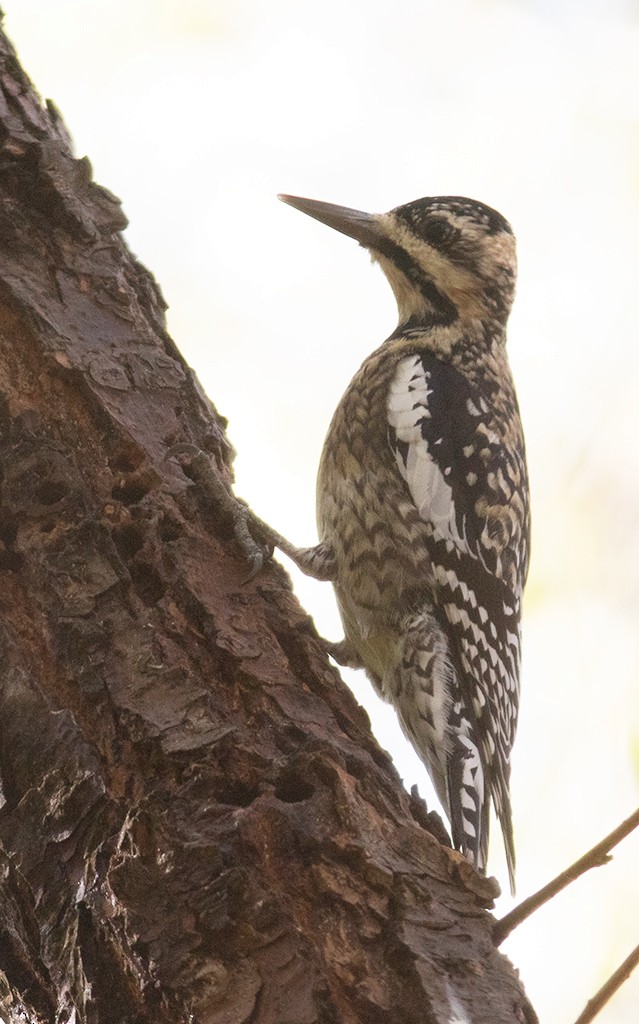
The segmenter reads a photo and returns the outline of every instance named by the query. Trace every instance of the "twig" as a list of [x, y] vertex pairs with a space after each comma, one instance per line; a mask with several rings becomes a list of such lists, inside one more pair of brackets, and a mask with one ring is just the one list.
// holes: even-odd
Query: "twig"
[[589, 1000], [585, 1008], [574, 1024], [589, 1024], [615, 993], [639, 963], [639, 944], [606, 982], [593, 998]]
[[524, 900], [511, 911], [494, 924], [493, 937], [496, 945], [500, 945], [511, 932], [538, 909], [584, 873], [594, 867], [601, 866], [610, 860], [610, 852], [618, 843], [639, 826], [639, 807], [634, 813], [605, 838], [568, 868], [534, 894]]

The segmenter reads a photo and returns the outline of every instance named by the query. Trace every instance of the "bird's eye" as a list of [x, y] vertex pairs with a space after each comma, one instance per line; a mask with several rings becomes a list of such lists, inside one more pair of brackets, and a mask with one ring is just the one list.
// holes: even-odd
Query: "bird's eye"
[[433, 217], [428, 220], [424, 226], [423, 232], [425, 240], [436, 246], [441, 246], [451, 242], [456, 237], [458, 233], [454, 226], [446, 219], [439, 217]]

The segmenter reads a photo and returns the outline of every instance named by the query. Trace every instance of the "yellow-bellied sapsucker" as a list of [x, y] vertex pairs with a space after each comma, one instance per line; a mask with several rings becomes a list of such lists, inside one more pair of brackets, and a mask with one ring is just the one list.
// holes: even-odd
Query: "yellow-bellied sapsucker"
[[529, 553], [529, 504], [524, 442], [515, 392], [506, 354], [506, 324], [513, 299], [516, 275], [515, 239], [508, 222], [484, 204], [459, 197], [424, 198], [378, 216], [307, 199], [281, 196], [285, 202], [360, 242], [378, 260], [394, 291], [399, 311], [398, 329], [361, 365], [335, 412], [322, 453], [317, 487], [318, 546], [300, 550], [273, 533], [271, 539], [308, 574], [333, 581], [346, 638], [328, 649], [343, 664], [364, 668], [379, 695], [394, 705], [404, 731], [424, 763], [450, 820], [453, 841], [483, 873], [486, 865], [491, 799], [502, 827], [511, 884], [514, 888], [515, 855], [509, 790], [510, 758], [518, 717], [520, 658], [520, 611]]

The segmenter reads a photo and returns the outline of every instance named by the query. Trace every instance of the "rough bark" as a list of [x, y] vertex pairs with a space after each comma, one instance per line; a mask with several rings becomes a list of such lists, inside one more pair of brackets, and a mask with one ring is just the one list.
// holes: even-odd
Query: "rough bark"
[[408, 798], [389, 760], [370, 734], [368, 720], [328, 661], [309, 619], [296, 602], [283, 569], [274, 563], [249, 585], [230, 530], [167, 449], [187, 441], [208, 452], [219, 473], [229, 479], [232, 454], [221, 419], [165, 331], [163, 300], [151, 276], [133, 259], [119, 233], [126, 224], [117, 199], [92, 182], [88, 161], [74, 159], [65, 129], [51, 103], [44, 110], [5, 38], [0, 36], [0, 780], [0, 1019], [105, 1024], [243, 1024], [506, 1022], [536, 1020], [514, 972], [491, 939], [493, 886], [429, 833], [423, 805]]

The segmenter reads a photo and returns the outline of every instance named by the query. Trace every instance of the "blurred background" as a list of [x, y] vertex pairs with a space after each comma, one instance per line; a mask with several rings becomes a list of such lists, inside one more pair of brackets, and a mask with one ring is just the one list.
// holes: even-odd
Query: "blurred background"
[[[639, 801], [639, 254], [639, 4], [634, 0], [350, 0], [178, 0], [5, 0], [5, 27], [42, 96], [53, 98], [98, 181], [121, 197], [130, 220], [128, 243], [157, 278], [169, 303], [169, 330], [228, 422], [236, 452], [237, 490], [260, 514], [296, 543], [314, 543], [314, 482], [321, 446], [333, 409], [356, 368], [396, 325], [393, 297], [381, 273], [355, 243], [275, 201], [279, 190], [379, 212], [424, 195], [463, 194], [495, 206], [511, 221], [519, 241], [520, 279], [508, 342], [527, 436], [534, 503], [533, 558], [525, 605], [522, 714], [512, 773], [520, 897], [526, 896], [578, 857], [632, 811]], [[572, 1024], [587, 1000], [639, 941], [639, 835], [625, 841], [611, 864], [590, 873], [514, 933], [504, 948], [519, 970], [543, 1024]], [[400, 734], [391, 711], [377, 704], [362, 673], [344, 673], [408, 786], [416, 782], [430, 806], [435, 802], [425, 771]], [[323, 634], [338, 639], [339, 628], [330, 587], [295, 576], [297, 591]], [[639, 1018], [639, 972], [597, 1018], [603, 1024], [635, 1024]], [[490, 867], [507, 887], [498, 831], [494, 828]], [[513, 903], [505, 895], [496, 908], [501, 916]]]

